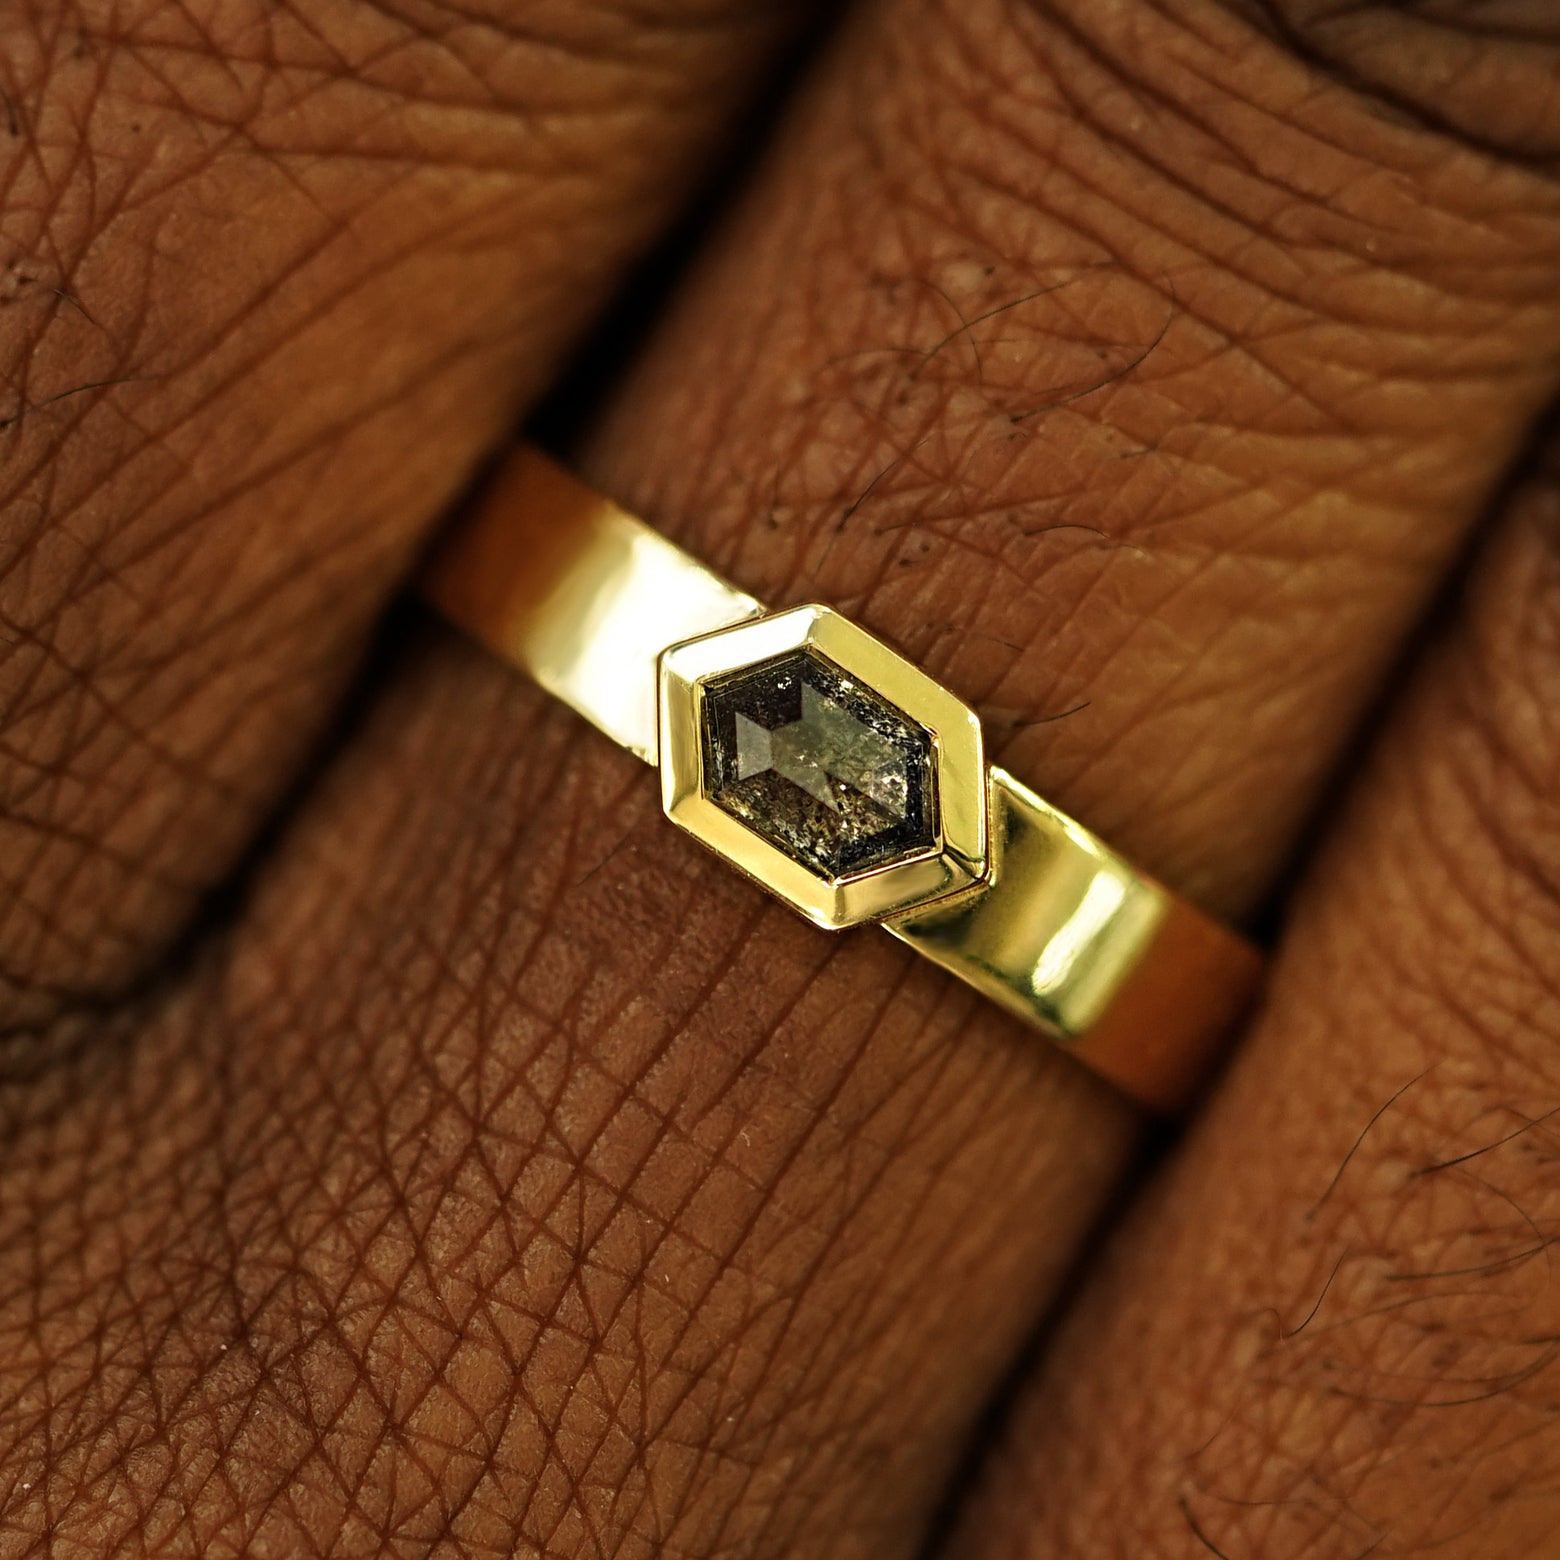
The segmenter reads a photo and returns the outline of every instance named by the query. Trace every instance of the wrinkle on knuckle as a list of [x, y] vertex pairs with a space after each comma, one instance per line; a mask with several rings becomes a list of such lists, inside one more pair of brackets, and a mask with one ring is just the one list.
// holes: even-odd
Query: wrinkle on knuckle
[[1555, 129], [1556, 68], [1560, 61], [1560, 23], [1547, 0], [1512, 0], [1494, 7], [1477, 0], [1410, 0], [1407, 4], [1368, 0], [1226, 0], [1290, 47], [1303, 61], [1376, 104], [1384, 112], [1553, 174], [1560, 158], [1560, 134]]
[[[1480, 160], [1413, 151], [1387, 132], [1362, 130], [1269, 57], [1238, 47], [1230, 25], [1200, 27], [1174, 9], [1126, 16], [1126, 8], [1048, 4], [1020, 13], [1016, 48], [1012, 15], [975, 7], [963, 12], [971, 59], [951, 92], [995, 137], [950, 136], [938, 154], [963, 183], [984, 178], [995, 192], [1049, 206], [1111, 255], [1142, 256], [1132, 264], [1220, 342], [1258, 358], [1278, 414], [1323, 416], [1309, 431], [1365, 431], [1337, 393], [1342, 377], [1416, 380], [1462, 369], [1473, 383], [1504, 361], [1484, 353], [1476, 318], [1494, 304], [1538, 304], [1554, 268], [1556, 195], [1495, 177]], [[1546, 263], [1534, 266], [1533, 229], [1512, 220], [1517, 211], [1549, 214]], [[1319, 378], [1323, 357], [1336, 364], [1340, 379]], [[1487, 343], [1509, 357], [1512, 339]], [[1106, 198], [1085, 208], [1083, 193]], [[1014, 60], [1037, 67], [1019, 75]]]

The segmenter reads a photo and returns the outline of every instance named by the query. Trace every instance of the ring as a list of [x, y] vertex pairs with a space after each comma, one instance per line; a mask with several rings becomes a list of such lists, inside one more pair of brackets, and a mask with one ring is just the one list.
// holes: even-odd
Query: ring
[[873, 921], [1041, 1032], [1140, 1103], [1161, 1113], [1183, 1109], [1204, 1081], [1222, 1042], [1254, 996], [1261, 960], [1250, 943], [1131, 866], [1088, 831], [985, 759], [980, 721], [968, 706], [893, 649], [825, 605], [770, 611], [531, 447], [520, 447], [431, 562], [422, 592], [447, 618], [659, 771], [665, 814], [705, 846], [818, 926], [834, 931]]

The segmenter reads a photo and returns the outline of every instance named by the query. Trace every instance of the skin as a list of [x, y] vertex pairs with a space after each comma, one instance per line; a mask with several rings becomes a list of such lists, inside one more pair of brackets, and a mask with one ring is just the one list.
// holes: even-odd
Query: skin
[[899, 645], [982, 710], [996, 757], [1160, 875], [1224, 915], [1252, 915], [1301, 872], [1267, 1004], [1200, 1116], [1122, 1216], [1142, 1129], [1130, 1107], [880, 935], [817, 935], [661, 825], [643, 767], [446, 631], [402, 609], [361, 699], [340, 705], [376, 621], [445, 510], [699, 174], [798, 14], [741, 0], [576, 5], [70, 6], [29, 0], [0, 16], [0, 299], [9, 412], [0, 515], [0, 1552], [845, 1557], [1537, 1555], [1555, 1527], [1552, 1042], [1557, 1015], [1557, 499], [1551, 459], [1508, 488], [1560, 379], [1559, 27], [1546, 0], [1341, 8], [1311, 0], [879, 1], [854, 13], [817, 59], [640, 356], [574, 455], [587, 475], [768, 601], [829, 600]]

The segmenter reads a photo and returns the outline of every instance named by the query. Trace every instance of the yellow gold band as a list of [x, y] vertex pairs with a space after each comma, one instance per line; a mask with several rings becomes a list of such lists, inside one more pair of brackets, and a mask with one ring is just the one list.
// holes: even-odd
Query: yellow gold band
[[[664, 808], [672, 820], [817, 924], [834, 929], [873, 920], [1037, 1029], [1143, 1104], [1160, 1111], [1182, 1109], [1204, 1079], [1223, 1039], [1250, 1001], [1261, 965], [1246, 941], [1142, 874], [998, 767], [985, 765], [979, 723], [972, 711], [888, 647], [823, 606], [772, 613], [532, 448], [520, 448], [432, 564], [423, 591], [450, 620], [661, 771]], [[822, 864], [820, 839], [836, 849], [877, 851], [838, 869]], [[765, 817], [765, 799], [784, 795], [783, 816]]]

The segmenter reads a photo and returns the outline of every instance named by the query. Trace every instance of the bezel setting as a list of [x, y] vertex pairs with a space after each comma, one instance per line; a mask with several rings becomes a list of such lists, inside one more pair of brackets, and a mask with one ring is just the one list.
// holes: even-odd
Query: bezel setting
[[[673, 822], [819, 927], [841, 929], [931, 903], [976, 885], [987, 867], [987, 789], [980, 723], [974, 712], [915, 665], [827, 606], [807, 605], [751, 620], [670, 647], [661, 656], [659, 680], [659, 754], [663, 809]], [[911, 856], [830, 878], [790, 855], [710, 798], [704, 761], [703, 702], [706, 684], [800, 650], [815, 651], [931, 737], [937, 815], [931, 845]]]

